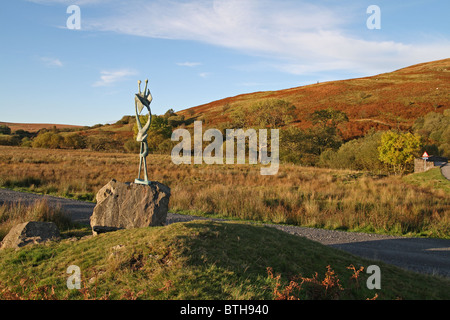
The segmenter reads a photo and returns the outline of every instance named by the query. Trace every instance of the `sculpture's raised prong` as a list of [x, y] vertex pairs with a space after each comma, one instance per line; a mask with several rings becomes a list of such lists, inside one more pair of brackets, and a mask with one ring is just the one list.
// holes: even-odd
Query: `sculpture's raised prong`
[[143, 92], [145, 96], [146, 92], [147, 93], [148, 79], [146, 79], [145, 82], [145, 88]]

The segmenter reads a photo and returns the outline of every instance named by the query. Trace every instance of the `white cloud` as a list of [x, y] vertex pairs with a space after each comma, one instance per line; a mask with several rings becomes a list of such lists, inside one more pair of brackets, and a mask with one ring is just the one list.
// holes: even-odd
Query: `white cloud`
[[137, 74], [137, 72], [133, 70], [127, 69], [120, 69], [122, 70], [110, 71], [101, 71], [101, 73], [100, 80], [96, 81], [93, 85], [94, 87], [109, 86], [121, 81], [129, 77]]
[[[83, 19], [83, 27], [90, 30], [110, 31], [137, 36], [181, 40], [191, 40], [237, 50], [244, 53], [259, 56], [273, 62], [273, 67], [286, 72], [295, 73], [340, 70], [344, 70], [363, 74], [384, 72], [393, 68], [431, 60], [446, 58], [450, 49], [450, 40], [411, 44], [392, 41], [364, 39], [349, 32], [352, 23], [359, 18], [363, 21], [360, 28], [365, 29], [366, 9], [360, 3], [351, 8], [337, 4], [318, 5], [311, 2], [295, 0], [194, 0], [190, 1], [162, 0], [147, 1], [141, 0], [130, 0], [124, 6], [115, 1], [108, 3], [108, 11], [113, 14], [93, 19]], [[43, 2], [68, 2], [64, 0], [33, 0]], [[196, 63], [185, 62], [178, 65], [195, 67]], [[87, 3], [99, 3], [105, 0], [81, 0]]]
[[27, 1], [39, 4], [47, 5], [51, 5], [55, 4], [60, 5], [67, 5], [65, 6], [74, 5], [88, 5], [107, 4], [111, 4], [116, 1], [120, 1], [118, 0], [25, 0]]
[[203, 78], [206, 78], [210, 76], [212, 74], [208, 72], [201, 72], [203, 73], [199, 73], [198, 75]]
[[57, 58], [45, 57], [41, 57], [40, 60], [42, 62], [47, 66], [50, 67], [63, 67], [63, 63], [58, 59]]
[[184, 62], [180, 63], [177, 63], [178, 66], [193, 67], [195, 67], [201, 65], [201, 63], [197, 62]]

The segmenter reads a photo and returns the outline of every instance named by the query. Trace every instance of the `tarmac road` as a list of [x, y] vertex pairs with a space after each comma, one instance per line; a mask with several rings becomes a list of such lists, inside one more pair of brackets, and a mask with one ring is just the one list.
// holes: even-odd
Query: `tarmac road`
[[445, 164], [445, 165], [441, 167], [441, 171], [442, 175], [447, 179], [450, 180], [450, 163], [449, 163]]
[[[385, 262], [406, 269], [422, 273], [436, 274], [450, 278], [450, 240], [444, 239], [399, 237], [383, 235], [347, 232], [281, 225], [268, 225], [295, 235], [302, 236], [321, 243], [362, 257]], [[11, 202], [31, 203], [44, 197], [48, 200], [51, 205], [60, 205], [71, 217], [74, 221], [89, 225], [89, 219], [95, 206], [93, 203], [62, 198], [13, 191], [5, 189], [0, 189], [0, 204]], [[206, 218], [169, 213], [167, 219], [168, 224]]]

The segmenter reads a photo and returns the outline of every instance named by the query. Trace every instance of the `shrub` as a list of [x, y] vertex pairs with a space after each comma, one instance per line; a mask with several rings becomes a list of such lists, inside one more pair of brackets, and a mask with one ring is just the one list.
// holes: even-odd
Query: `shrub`
[[293, 127], [280, 130], [280, 160], [284, 162], [290, 162], [305, 165], [316, 165], [321, 154], [327, 150], [331, 150], [330, 152], [338, 149], [342, 143], [342, 139], [338, 134], [336, 128], [332, 127], [316, 127], [306, 130]]
[[11, 130], [10, 127], [9, 127], [5, 125], [0, 125], [0, 134], [9, 135], [11, 134]]
[[140, 143], [134, 139], [127, 139], [129, 140], [125, 141], [124, 146], [125, 151], [126, 151], [130, 153], [138, 153], [140, 149]]
[[37, 137], [33, 140], [32, 145], [33, 147], [38, 148], [61, 148], [63, 145], [64, 139], [59, 133], [51, 132], [53, 131], [49, 131], [47, 132], [40, 132]]
[[21, 144], [19, 144], [23, 147], [32, 147], [32, 140], [30, 138], [26, 137], [25, 137], [21, 140]]
[[69, 134], [64, 137], [64, 147], [68, 148], [77, 149], [81, 149], [86, 148], [86, 142], [84, 137], [78, 134], [74, 133], [70, 134]]
[[12, 146], [16, 146], [20, 144], [20, 137], [15, 135], [8, 135], [0, 134], [0, 145]]
[[16, 135], [20, 137], [22, 139], [26, 137], [29, 138], [31, 138], [37, 135], [35, 133], [31, 133], [31, 132], [20, 129], [14, 132], [14, 135]]
[[378, 159], [378, 148], [380, 145], [383, 132], [379, 131], [379, 132], [372, 131], [362, 138], [352, 140], [345, 143], [337, 150], [328, 149], [320, 155], [319, 165], [323, 167], [327, 167], [339, 169], [346, 169], [359, 170], [376, 171], [384, 169], [385, 165]]
[[87, 138], [86, 144], [89, 149], [96, 151], [118, 150], [121, 150], [123, 146], [119, 144], [119, 142], [114, 140], [112, 137], [102, 136], [91, 136]]

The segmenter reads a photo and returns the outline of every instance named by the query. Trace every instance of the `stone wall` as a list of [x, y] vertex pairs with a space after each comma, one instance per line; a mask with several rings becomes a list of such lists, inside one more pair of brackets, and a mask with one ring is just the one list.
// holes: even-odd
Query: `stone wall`
[[424, 172], [429, 170], [435, 167], [439, 167], [445, 162], [441, 163], [436, 163], [438, 162], [423, 160], [425, 159], [416, 158], [414, 161], [414, 172], [417, 173]]
[[415, 173], [424, 172], [431, 169], [435, 167], [434, 162], [423, 160], [425, 159], [417, 159], [417, 157], [414, 161], [414, 171]]

